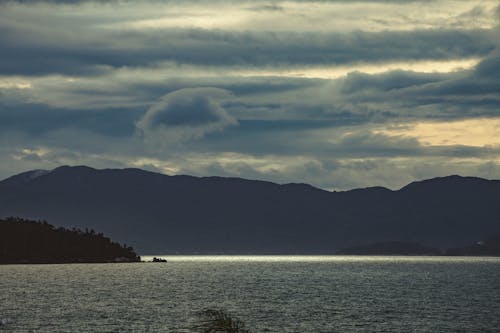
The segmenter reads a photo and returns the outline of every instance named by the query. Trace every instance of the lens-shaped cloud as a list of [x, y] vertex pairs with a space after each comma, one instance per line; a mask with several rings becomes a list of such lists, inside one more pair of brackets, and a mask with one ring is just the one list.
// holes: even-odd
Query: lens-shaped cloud
[[167, 94], [151, 107], [137, 123], [136, 126], [139, 134], [147, 141], [154, 143], [169, 143], [199, 138], [203, 137], [205, 134], [222, 130], [228, 126], [237, 124], [237, 120], [229, 114], [220, 104], [220, 100], [230, 96], [230, 92], [224, 89], [210, 88], [185, 88]]

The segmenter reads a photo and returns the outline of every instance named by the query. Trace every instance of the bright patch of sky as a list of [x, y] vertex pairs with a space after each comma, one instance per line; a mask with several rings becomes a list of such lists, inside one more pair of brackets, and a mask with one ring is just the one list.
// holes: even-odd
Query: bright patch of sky
[[373, 132], [391, 136], [412, 137], [417, 139], [422, 145], [429, 146], [453, 146], [458, 145], [476, 147], [500, 147], [500, 118], [490, 118], [486, 119], [471, 119], [446, 122], [420, 122], [413, 124], [406, 124], [399, 127], [394, 125], [390, 128], [379, 130]]

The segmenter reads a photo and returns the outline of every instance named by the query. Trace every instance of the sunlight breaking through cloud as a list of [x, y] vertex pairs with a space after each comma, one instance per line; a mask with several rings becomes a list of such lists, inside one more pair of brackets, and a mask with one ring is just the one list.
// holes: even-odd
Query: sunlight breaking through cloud
[[500, 118], [485, 118], [481, 119], [472, 119], [442, 122], [421, 122], [405, 124], [400, 126], [392, 126], [388, 128], [375, 130], [374, 132], [396, 137], [410, 137], [415, 138], [422, 144], [426, 146], [453, 146], [457, 145], [477, 147], [500, 147]]

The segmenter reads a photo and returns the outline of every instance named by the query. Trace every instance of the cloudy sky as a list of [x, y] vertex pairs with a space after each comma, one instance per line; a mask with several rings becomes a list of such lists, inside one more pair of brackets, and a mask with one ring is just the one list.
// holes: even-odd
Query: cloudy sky
[[325, 189], [338, 190], [378, 185], [396, 189], [414, 180], [454, 174], [500, 179], [500, 11], [497, 1], [338, 1], [231, 1], [195, 0], [173, 1], [23, 1], [0, 1], [0, 179], [29, 169], [49, 169], [62, 165], [87, 165], [99, 168], [135, 167], [171, 174], [234, 176], [280, 182], [306, 182]]

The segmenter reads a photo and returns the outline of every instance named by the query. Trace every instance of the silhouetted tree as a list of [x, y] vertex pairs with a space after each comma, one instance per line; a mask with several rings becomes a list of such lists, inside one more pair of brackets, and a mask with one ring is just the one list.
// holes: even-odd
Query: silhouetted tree
[[247, 328], [246, 330], [244, 323], [238, 319], [232, 318], [229, 314], [222, 310], [212, 309], [207, 309], [201, 312], [202, 319], [201, 324], [194, 328], [201, 332], [206, 333], [251, 333]]

